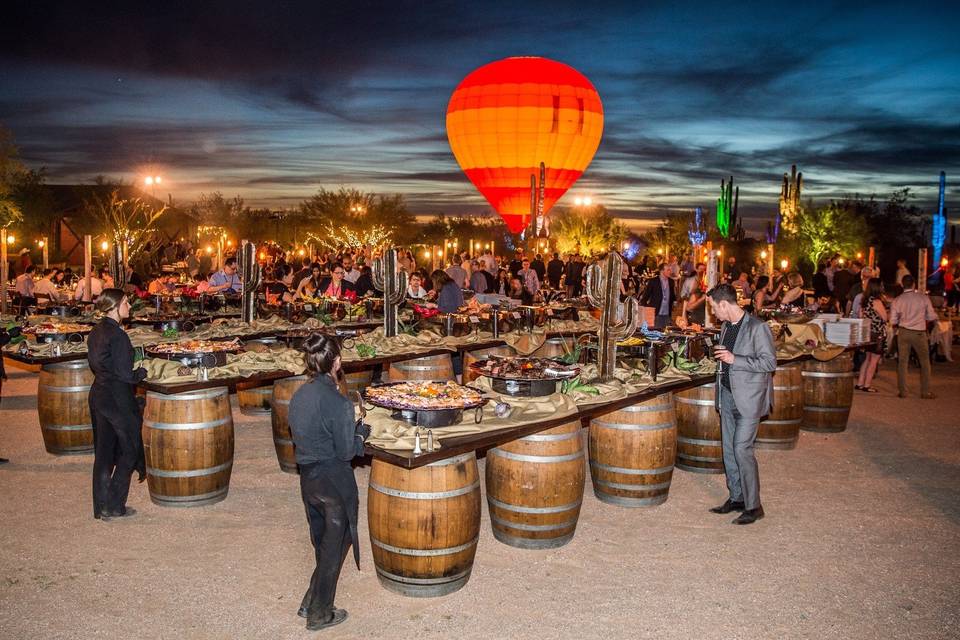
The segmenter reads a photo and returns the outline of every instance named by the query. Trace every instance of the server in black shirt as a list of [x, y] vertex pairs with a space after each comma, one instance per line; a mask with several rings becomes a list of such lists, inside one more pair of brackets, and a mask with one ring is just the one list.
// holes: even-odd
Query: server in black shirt
[[95, 455], [93, 469], [93, 509], [95, 518], [107, 520], [116, 517], [132, 516], [136, 510], [126, 507], [132, 472], [137, 469], [141, 483], [146, 476], [141, 426], [142, 418], [135, 392], [135, 385], [146, 377], [146, 369], [133, 369], [134, 352], [131, 341], [120, 325], [121, 321], [129, 316], [130, 307], [123, 290], [111, 288], [103, 290], [96, 303], [96, 309], [106, 315], [91, 332], [88, 338], [88, 361], [95, 378], [88, 396], [94, 434]]
[[354, 549], [354, 557], [359, 570], [359, 545], [357, 527], [359, 502], [357, 485], [350, 462], [354, 457], [362, 455], [364, 439], [369, 435], [369, 427], [355, 421], [353, 404], [338, 391], [337, 381], [341, 373], [340, 347], [336, 339], [317, 333], [308, 337], [303, 346], [310, 381], [297, 390], [289, 404], [289, 421], [295, 445], [296, 458], [300, 471], [301, 496], [305, 506], [315, 555], [316, 566], [297, 615], [307, 618], [307, 630], [318, 630], [341, 623], [347, 618], [347, 611], [334, 607], [337, 581], [344, 561], [351, 545]]

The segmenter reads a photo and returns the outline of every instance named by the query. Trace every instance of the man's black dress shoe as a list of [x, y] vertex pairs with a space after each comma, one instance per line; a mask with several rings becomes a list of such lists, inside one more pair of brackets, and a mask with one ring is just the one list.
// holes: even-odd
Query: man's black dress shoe
[[765, 516], [762, 506], [760, 506], [755, 509], [746, 510], [731, 523], [741, 525], [751, 524], [764, 517]]
[[723, 505], [716, 507], [710, 509], [710, 512], [718, 514], [727, 514], [734, 511], [743, 511], [745, 507], [744, 501], [732, 501], [728, 499]]

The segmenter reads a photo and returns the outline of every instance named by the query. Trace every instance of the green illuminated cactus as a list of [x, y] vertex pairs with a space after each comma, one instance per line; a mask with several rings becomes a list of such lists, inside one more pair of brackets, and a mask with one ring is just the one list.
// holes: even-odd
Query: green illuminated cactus
[[717, 227], [723, 238], [729, 238], [732, 232], [736, 231], [738, 227], [738, 212], [739, 186], [734, 193], [733, 180], [732, 175], [728, 183], [721, 179], [721, 196], [717, 202], [717, 210], [716, 214], [717, 222]]
[[638, 301], [630, 296], [621, 304], [620, 299], [621, 274], [624, 263], [622, 256], [615, 251], [611, 251], [605, 259], [588, 267], [586, 271], [586, 291], [589, 302], [602, 310], [598, 335], [598, 366], [601, 382], [613, 379], [616, 360], [616, 343], [633, 335], [640, 323], [641, 315]]
[[374, 286], [384, 294], [384, 334], [387, 338], [396, 336], [398, 331], [398, 307], [404, 300], [407, 288], [407, 274], [400, 269], [396, 249], [391, 248], [384, 251], [383, 256], [374, 260], [372, 264], [372, 278]]

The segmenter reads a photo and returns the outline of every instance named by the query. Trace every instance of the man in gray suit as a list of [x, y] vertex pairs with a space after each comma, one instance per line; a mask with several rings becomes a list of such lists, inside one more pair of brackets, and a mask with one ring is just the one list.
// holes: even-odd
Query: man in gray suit
[[773, 398], [773, 375], [777, 364], [773, 335], [766, 323], [745, 312], [737, 303], [736, 289], [723, 283], [707, 293], [712, 313], [723, 322], [719, 345], [715, 347], [714, 354], [718, 362], [715, 405], [721, 417], [723, 459], [730, 498], [722, 505], [710, 510], [715, 513], [725, 514], [735, 511], [743, 511], [732, 523], [740, 525], [750, 524], [764, 516], [759, 494], [759, 474], [754, 452], [754, 445], [760, 420], [770, 412]]

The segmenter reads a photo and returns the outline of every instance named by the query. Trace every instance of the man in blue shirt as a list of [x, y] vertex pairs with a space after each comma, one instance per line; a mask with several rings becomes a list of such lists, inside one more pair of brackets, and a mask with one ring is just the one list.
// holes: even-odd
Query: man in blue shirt
[[242, 290], [242, 282], [239, 275], [235, 258], [228, 258], [224, 263], [223, 268], [210, 276], [208, 293], [218, 293], [229, 294], [240, 293]]

